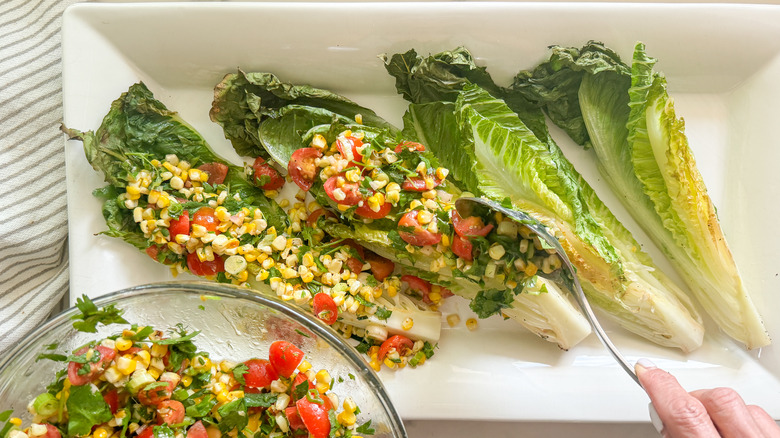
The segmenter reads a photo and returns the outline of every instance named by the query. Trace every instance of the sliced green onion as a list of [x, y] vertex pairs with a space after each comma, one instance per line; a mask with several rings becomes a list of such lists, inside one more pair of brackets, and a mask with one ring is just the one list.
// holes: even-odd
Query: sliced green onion
[[49, 417], [56, 413], [58, 411], [59, 405], [58, 401], [55, 396], [49, 393], [43, 393], [38, 395], [33, 402], [33, 408], [36, 413], [44, 418]]

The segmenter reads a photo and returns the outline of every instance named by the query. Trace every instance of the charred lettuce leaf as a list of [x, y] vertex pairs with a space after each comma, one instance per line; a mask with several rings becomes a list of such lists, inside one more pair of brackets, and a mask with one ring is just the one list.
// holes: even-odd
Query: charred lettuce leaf
[[246, 179], [243, 167], [231, 165], [213, 152], [201, 135], [175, 112], [167, 109], [163, 103], [157, 100], [142, 82], [133, 85], [114, 102], [97, 130], [84, 132], [62, 126], [63, 131], [71, 138], [82, 141], [86, 157], [94, 169], [101, 172], [109, 185], [93, 193], [104, 201], [102, 211], [108, 227], [104, 234], [122, 239], [142, 250], [149, 246], [133, 219], [132, 211], [120, 206], [119, 194], [123, 193], [128, 180], [144, 168], [149, 168], [152, 159], [163, 160], [167, 154], [173, 154], [195, 166], [216, 162], [228, 165], [228, 172], [223, 184], [229, 187], [231, 193], [239, 193], [243, 202], [262, 210], [268, 223], [280, 229], [286, 228], [288, 222], [286, 214], [276, 203], [265, 197], [261, 189], [254, 186]]
[[286, 163], [294, 150], [305, 146], [301, 135], [318, 125], [337, 123], [347, 125], [356, 123], [355, 118], [359, 115], [365, 125], [379, 128], [396, 129], [370, 109], [363, 107], [340, 95], [307, 85], [295, 85], [282, 82], [272, 73], [247, 73], [240, 71], [228, 75], [215, 87], [213, 104], [210, 113], [211, 120], [222, 126], [225, 135], [240, 156], [269, 158], [269, 151], [276, 161]]
[[591, 42], [582, 48], [553, 47], [549, 59], [533, 69], [517, 75], [513, 88], [535, 102], [578, 143], [593, 147], [602, 174], [632, 215], [675, 266], [694, 296], [722, 330], [751, 349], [768, 345], [770, 340], [758, 311], [743, 283], [719, 222], [713, 202], [710, 198], [685, 134], [685, 122], [676, 113], [673, 99], [668, 94], [666, 77], [654, 70], [655, 60], [646, 53], [644, 44], [636, 43], [630, 65], [623, 63], [617, 54], [600, 43]]
[[[464, 56], [454, 57], [448, 52], [410, 60], [407, 53], [392, 56], [386, 64], [389, 74], [405, 76], [398, 84], [414, 84], [414, 89], [399, 89], [400, 94], [414, 99], [405, 117], [404, 133], [424, 135], [429, 147], [468, 191], [501, 202], [509, 197], [513, 206], [528, 213], [553, 231], [576, 267], [589, 299], [627, 329], [660, 344], [690, 351], [701, 345], [703, 334], [700, 318], [685, 294], [656, 268], [631, 235], [617, 220], [563, 154], [546, 129], [543, 110], [524, 93], [492, 84], [471, 83], [466, 76], [457, 81], [449, 76], [458, 71], [481, 71], [477, 67], [447, 66], [447, 59], [464, 60]], [[431, 95], [441, 96], [442, 101], [430, 102]], [[400, 69], [401, 65], [413, 66], [407, 71]], [[486, 81], [484, 74], [479, 74], [479, 81]], [[424, 91], [426, 80], [430, 91]]]

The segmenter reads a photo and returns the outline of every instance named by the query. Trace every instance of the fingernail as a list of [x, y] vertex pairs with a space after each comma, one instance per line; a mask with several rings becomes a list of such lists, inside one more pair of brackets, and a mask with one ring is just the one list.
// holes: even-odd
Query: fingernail
[[637, 371], [646, 369], [654, 369], [658, 367], [653, 363], [653, 362], [648, 359], [644, 358], [640, 358], [636, 363], [635, 368]]

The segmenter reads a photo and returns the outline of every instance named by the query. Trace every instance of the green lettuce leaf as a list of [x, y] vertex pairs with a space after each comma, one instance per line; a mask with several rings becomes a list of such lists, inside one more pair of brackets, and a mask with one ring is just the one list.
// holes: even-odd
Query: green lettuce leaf
[[246, 73], [240, 71], [228, 75], [215, 87], [213, 104], [210, 113], [211, 120], [222, 126], [226, 138], [230, 140], [238, 155], [254, 157], [260, 156], [268, 158], [268, 151], [276, 161], [286, 163], [293, 150], [306, 146], [302, 134], [316, 126], [338, 122], [344, 124], [355, 123], [355, 116], [360, 115], [365, 125], [391, 129], [395, 128], [371, 110], [358, 105], [344, 97], [329, 91], [305, 85], [295, 85], [282, 82], [272, 73]]
[[[457, 90], [455, 102], [412, 104], [405, 118], [405, 132], [427, 132], [427, 137], [434, 140], [429, 146], [468, 191], [501, 202], [508, 197], [515, 207], [528, 213], [550, 228], [559, 238], [570, 259], [579, 269], [579, 275], [592, 303], [609, 311], [611, 316], [628, 329], [662, 345], [674, 346], [687, 351], [697, 348], [702, 342], [703, 330], [697, 313], [681, 290], [656, 269], [649, 257], [638, 249], [639, 245], [608, 209], [560, 151], [541, 122], [544, 116], [540, 108], [533, 109], [528, 106], [529, 98], [519, 91], [492, 87], [492, 92], [474, 84], [450, 81]], [[430, 80], [434, 89], [441, 85], [437, 75]], [[521, 110], [516, 111], [508, 105], [510, 101]], [[449, 130], [446, 134], [436, 130]], [[435, 141], [445, 137], [448, 141]]]
[[586, 74], [595, 75], [601, 72], [609, 71], [624, 74], [628, 73], [628, 68], [623, 64], [616, 53], [599, 42], [591, 41], [581, 49], [557, 46], [552, 46], [549, 60], [542, 63], [533, 69], [519, 72], [510, 88], [543, 109], [552, 122], [564, 130], [576, 143], [589, 147], [590, 140], [580, 108], [578, 93], [582, 79]]
[[[366, 133], [366, 139], [377, 145], [380, 150], [386, 147], [394, 148], [401, 140], [412, 140], [425, 136], [427, 132], [447, 132], [443, 131], [424, 131], [404, 137], [399, 130], [375, 116], [366, 117], [370, 110], [351, 104], [344, 106], [344, 99], [335, 97], [329, 92], [306, 86], [279, 83], [271, 74], [244, 74], [243, 77], [264, 78], [264, 86], [258, 80], [253, 86], [270, 88], [268, 92], [247, 86], [255, 94], [276, 96], [262, 99], [262, 108], [252, 109], [254, 119], [261, 125], [245, 124], [246, 131], [264, 132], [268, 135], [254, 137], [253, 141], [264, 147], [269, 155], [285, 168], [293, 150], [307, 145], [315, 132], [332, 141], [338, 133], [350, 127]], [[322, 205], [328, 207], [339, 216], [339, 222], [322, 223], [323, 230], [335, 238], [353, 239], [370, 250], [403, 266], [404, 272], [423, 276], [468, 299], [474, 299], [482, 286], [482, 279], [454, 278], [450, 268], [445, 268], [434, 274], [428, 272], [432, 263], [441, 254], [425, 255], [418, 251], [411, 253], [406, 249], [407, 245], [398, 235], [396, 222], [399, 217], [399, 210], [395, 207], [384, 220], [367, 223], [352, 216], [351, 212], [341, 212], [325, 194], [321, 182], [317, 180], [309, 191]], [[560, 320], [575, 321], [548, 331], [556, 336], [544, 335], [564, 348], [570, 348], [589, 334], [589, 325], [573, 306], [560, 311], [575, 315]], [[389, 308], [392, 312], [383, 325], [392, 327], [413, 309], [395, 304]], [[227, 77], [217, 89], [214, 107], [228, 107], [234, 104], [220, 101], [220, 90], [226, 82], [243, 81], [240, 75]], [[447, 180], [437, 188], [456, 194], [461, 192]], [[432, 154], [416, 154], [429, 162], [429, 167], [436, 167], [437, 157]], [[354, 119], [355, 114], [362, 114], [362, 126], [345, 123]], [[418, 312], [413, 330], [418, 329], [418, 321], [429, 321]], [[474, 71], [475, 77], [490, 78], [479, 71]], [[525, 315], [520, 312], [515, 318], [521, 322]], [[277, 94], [284, 94], [287, 100], [276, 98]], [[276, 91], [285, 89], [285, 93], [272, 94]], [[224, 122], [222, 126], [230, 126], [232, 122]], [[469, 58], [462, 58], [466, 67]], [[304, 102], [312, 107], [303, 108]], [[438, 319], [431, 322], [439, 325]], [[277, 130], [276, 126], [287, 126]], [[503, 283], [496, 285], [507, 288]], [[421, 330], [426, 327], [420, 323]], [[443, 142], [449, 139], [441, 138]]]
[[[577, 127], [567, 131], [576, 142], [592, 144], [602, 174], [632, 215], [669, 259], [686, 283], [693, 295], [724, 332], [745, 344], [749, 349], [768, 345], [770, 341], [760, 316], [743, 284], [717, 218], [716, 212], [697, 167], [684, 132], [684, 121], [676, 115], [673, 100], [668, 96], [666, 78], [653, 70], [656, 60], [648, 56], [642, 43], [636, 44], [631, 66], [624, 65], [614, 52], [597, 43], [591, 43], [580, 49], [554, 47], [550, 60], [528, 72], [520, 72], [512, 87], [538, 103], [560, 127]], [[557, 77], [545, 77], [543, 73], [555, 70]], [[566, 107], [567, 111], [555, 110]]]
[[175, 112], [167, 109], [163, 103], [155, 99], [150, 90], [141, 82], [133, 85], [114, 102], [98, 130], [83, 132], [63, 126], [63, 130], [70, 138], [82, 141], [86, 157], [95, 170], [102, 172], [109, 186], [96, 190], [94, 194], [103, 200], [103, 215], [109, 228], [104, 234], [122, 239], [140, 249], [145, 249], [149, 244], [134, 222], [131, 210], [120, 208], [118, 196], [123, 192], [128, 179], [144, 168], [149, 168], [151, 159], [163, 160], [167, 154], [173, 154], [195, 166], [206, 163], [218, 162], [228, 165], [228, 172], [223, 184], [227, 185], [232, 193], [239, 193], [243, 203], [261, 209], [268, 224], [284, 230], [288, 222], [286, 214], [276, 203], [266, 197], [261, 190], [250, 183], [245, 176], [243, 167], [231, 165], [213, 152], [202, 136]]

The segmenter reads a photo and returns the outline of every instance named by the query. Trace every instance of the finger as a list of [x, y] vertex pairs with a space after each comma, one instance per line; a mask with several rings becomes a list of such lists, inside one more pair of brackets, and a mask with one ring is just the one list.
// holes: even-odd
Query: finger
[[665, 428], [665, 434], [676, 438], [695, 437], [720, 437], [708, 414], [706, 409], [702, 403], [682, 388], [674, 377], [668, 373], [655, 367], [650, 361], [640, 360], [635, 367], [640, 382], [650, 398]]
[[744, 402], [737, 392], [730, 388], [716, 388], [714, 389], [693, 391], [689, 394], [698, 399], [703, 404], [716, 428], [717, 428], [723, 438], [754, 436], [762, 436], [762, 433]]
[[758, 406], [752, 405], [748, 405], [747, 408], [753, 417], [760, 430], [761, 430], [765, 437], [770, 438], [780, 438], [780, 427], [765, 410]]

